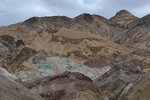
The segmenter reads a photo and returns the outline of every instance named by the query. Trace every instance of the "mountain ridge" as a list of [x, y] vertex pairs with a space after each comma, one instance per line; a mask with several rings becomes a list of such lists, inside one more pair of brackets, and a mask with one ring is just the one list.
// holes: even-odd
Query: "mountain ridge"
[[[15, 94], [11, 93], [13, 91], [18, 95], [25, 95], [25, 97], [33, 99], [39, 98], [41, 100], [124, 100], [132, 98], [135, 100], [140, 100], [136, 98], [148, 100], [149, 96], [148, 94], [150, 90], [149, 88], [150, 64], [150, 26], [150, 14], [142, 18], [138, 18], [125, 10], [121, 10], [112, 18], [108, 19], [99, 15], [93, 15], [85, 13], [75, 17], [71, 18], [64, 16], [37, 17], [33, 17], [22, 22], [4, 27], [0, 27], [0, 79], [4, 82], [0, 82], [0, 87], [4, 90], [11, 90], [11, 92], [4, 92], [2, 98], [8, 97], [8, 100], [11, 100], [11, 96], [17, 98]], [[27, 93], [22, 93], [24, 90], [36, 94], [34, 98]], [[8, 83], [13, 80], [12, 84]], [[22, 99], [22, 96], [17, 97]], [[16, 90], [19, 89], [20, 93]], [[142, 91], [146, 89], [146, 91]]]

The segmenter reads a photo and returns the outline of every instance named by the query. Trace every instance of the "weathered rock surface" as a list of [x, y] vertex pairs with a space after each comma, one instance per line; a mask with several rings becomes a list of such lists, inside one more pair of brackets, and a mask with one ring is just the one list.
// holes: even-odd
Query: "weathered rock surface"
[[[74, 18], [69, 18], [64, 16], [42, 17], [34, 17], [20, 23], [4, 27], [0, 27], [0, 81], [0, 99], [5, 100], [43, 100], [41, 99], [48, 100], [106, 100], [110, 99], [117, 100], [149, 100], [149, 74], [143, 74], [150, 72], [149, 30], [149, 15], [146, 16], [140, 19], [128, 12], [129, 11], [122, 10], [110, 19], [108, 19], [98, 15], [82, 14]], [[29, 89], [27, 89], [19, 84], [21, 83]]]
[[130, 86], [126, 87], [126, 88], [123, 92], [121, 96], [120, 96], [118, 100], [149, 100], [150, 96], [149, 94], [150, 90], [150, 74], [146, 74], [141, 76], [133, 83], [132, 84], [130, 87], [131, 88], [127, 88]]
[[60, 75], [54, 76], [50, 76], [39, 79], [32, 82], [28, 82], [23, 84], [34, 93], [40, 94], [41, 96], [47, 100], [107, 100], [107, 98], [103, 93], [102, 91], [101, 91], [93, 84], [91, 79], [87, 77], [82, 74], [76, 72], [72, 73], [70, 72], [66, 72]]
[[4, 27], [0, 29], [1, 30], [0, 33], [6, 32], [4, 31], [9, 31], [13, 33], [13, 32], [16, 33], [16, 32], [23, 33], [35, 32], [39, 34], [47, 32], [50, 33], [56, 33], [59, 29], [64, 28], [65, 28], [80, 32], [88, 32], [96, 34], [99, 34], [105, 37], [106, 38], [110, 39], [114, 41], [116, 37], [120, 35], [126, 29], [121, 28], [120, 26], [108, 19], [98, 15], [92, 15], [88, 14], [84, 13], [86, 14], [82, 14], [74, 18], [71, 18], [63, 16], [44, 17], [38, 18], [40, 17], [34, 17], [29, 19], [25, 21], [24, 22], [9, 26], [10, 27]]
[[44, 100], [43, 98], [38, 95], [35, 94], [30, 92], [28, 89], [14, 81], [13, 79], [14, 77], [4, 69], [3, 70], [0, 66], [0, 100]]
[[110, 19], [112, 21], [118, 24], [119, 26], [120, 24], [120, 27], [127, 29], [129, 28], [129, 24], [134, 22], [138, 20], [139, 18], [135, 16], [129, 12], [125, 10], [120, 10], [122, 11], [117, 12], [115, 16]]
[[148, 15], [142, 18], [130, 25], [131, 26], [125, 34], [120, 37], [121, 43], [123, 43], [128, 46], [142, 49], [149, 50], [150, 50], [150, 43], [149, 45], [150, 41], [150, 31], [149, 33], [150, 29], [150, 22], [149, 24], [150, 19], [150, 15]]
[[112, 61], [106, 57], [102, 56], [93, 56], [95, 57], [90, 57], [84, 61], [80, 62], [80, 64], [77, 64], [68, 70], [69, 71], [74, 72], [78, 72], [83, 74], [89, 77], [93, 80], [94, 80], [102, 75], [111, 69], [113, 65], [113, 61]]
[[6, 59], [9, 63], [13, 58], [13, 57], [17, 56], [15, 55], [16, 53], [14, 52], [16, 52], [17, 50], [18, 52], [21, 47], [21, 45], [17, 47], [16, 45], [17, 45], [14, 37], [13, 37], [9, 35], [1, 35], [0, 38], [0, 57]]
[[143, 74], [143, 72], [138, 69], [133, 65], [132, 64], [128, 64], [122, 63], [124, 64], [114, 65], [115, 66], [103, 75], [93, 81], [97, 84], [97, 86], [102, 89], [107, 93], [108, 91], [108, 93], [110, 97], [110, 98], [117, 99], [117, 98], [123, 90], [128, 84], [133, 82], [137, 79], [138, 79], [139, 76]]
[[44, 51], [46, 50], [37, 51], [34, 49], [30, 48], [25, 45], [23, 40], [15, 40], [14, 37], [13, 37], [9, 35], [1, 35], [0, 37], [1, 39], [0, 44], [1, 42], [0, 55], [0, 65], [4, 68], [11, 73], [15, 74], [21, 81], [25, 81], [34, 79], [49, 75], [53, 75], [62, 73], [68, 69], [75, 65], [76, 64], [72, 61], [64, 57], [61, 57], [57, 55], [53, 55], [52, 53], [48, 53]]

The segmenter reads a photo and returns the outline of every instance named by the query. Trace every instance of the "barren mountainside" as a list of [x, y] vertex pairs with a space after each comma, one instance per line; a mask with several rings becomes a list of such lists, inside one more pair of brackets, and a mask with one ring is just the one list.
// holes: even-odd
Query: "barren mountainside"
[[137, 17], [125, 10], [118, 11], [112, 18], [108, 19], [99, 15], [85, 13], [73, 18], [62, 16], [32, 17], [22, 22], [7, 26], [1, 26], [0, 29], [0, 85], [0, 100], [75, 100], [149, 100], [149, 96], [148, 94], [150, 90], [149, 86], [150, 66], [150, 26], [149, 28], [150, 15], [140, 18]]

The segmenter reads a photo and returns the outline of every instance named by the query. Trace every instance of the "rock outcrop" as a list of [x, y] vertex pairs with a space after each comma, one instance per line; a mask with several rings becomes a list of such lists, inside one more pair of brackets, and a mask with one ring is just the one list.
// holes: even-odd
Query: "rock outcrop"
[[150, 32], [150, 26], [149, 28], [150, 24], [149, 23], [150, 19], [150, 15], [148, 15], [142, 18], [137, 21], [133, 22], [135, 23], [130, 24], [130, 27], [127, 32], [123, 35], [119, 37], [120, 41], [120, 43], [124, 44], [128, 46], [142, 49], [149, 50], [150, 50], [150, 43], [149, 45], [150, 41], [150, 35], [149, 30]]
[[113, 65], [115, 66], [103, 75], [94, 80], [94, 81], [97, 85], [100, 88], [106, 92], [110, 97], [110, 99], [112, 99], [116, 100], [120, 95], [123, 90], [128, 84], [133, 82], [138, 79], [139, 76], [144, 74], [143, 72], [138, 69], [133, 65], [132, 64], [128, 64], [122, 63], [124, 64]]
[[103, 92], [101, 91], [93, 84], [91, 79], [87, 77], [82, 74], [76, 72], [72, 73], [70, 72], [66, 72], [60, 75], [50, 77], [50, 76], [39, 79], [32, 82], [24, 83], [25, 86], [33, 92], [41, 95], [46, 100], [103, 100], [107, 99], [107, 98]]
[[44, 98], [40, 97], [40, 96], [30, 92], [28, 89], [14, 81], [10, 73], [9, 73], [5, 70], [0, 67], [0, 100], [44, 100]]
[[[133, 85], [129, 86], [129, 85], [126, 87], [121, 95], [118, 100], [149, 100], [150, 96], [149, 94], [150, 90], [150, 80], [149, 82], [150, 78], [150, 74], [146, 74], [141, 76], [133, 83], [130, 83]], [[128, 88], [129, 87], [131, 88]]]

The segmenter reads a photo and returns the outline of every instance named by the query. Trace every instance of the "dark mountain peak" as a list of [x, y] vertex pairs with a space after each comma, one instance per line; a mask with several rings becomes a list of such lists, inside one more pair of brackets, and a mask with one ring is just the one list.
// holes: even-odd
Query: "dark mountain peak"
[[129, 14], [131, 14], [129, 11], [125, 10], [121, 10], [117, 12], [116, 15]]
[[133, 15], [133, 14], [126, 10], [121, 10], [117, 12], [115, 16], [110, 19], [112, 20], [118, 18], [127, 18], [128, 17], [137, 18], [139, 18]]
[[84, 13], [82, 14], [81, 14], [74, 18], [80, 17], [83, 17], [92, 16], [92, 15], [88, 13]]
[[34, 23], [38, 21], [39, 21], [40, 18], [38, 17], [34, 17], [30, 18], [23, 22], [28, 23]]
[[92, 23], [94, 20], [93, 16], [87, 13], [84, 13], [80, 15], [74, 18], [74, 19], [78, 21], [79, 20], [84, 20], [89, 23]]
[[138, 17], [134, 15], [130, 12], [126, 10], [121, 10], [117, 12], [115, 16], [110, 19], [112, 19], [118, 17], [132, 17], [138, 19]]
[[63, 20], [61, 21], [72, 20], [70, 17], [65, 16], [52, 16], [48, 17], [42, 17], [42, 19], [50, 21]]

